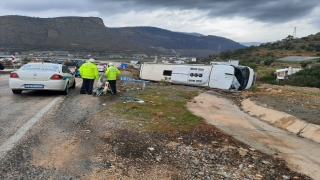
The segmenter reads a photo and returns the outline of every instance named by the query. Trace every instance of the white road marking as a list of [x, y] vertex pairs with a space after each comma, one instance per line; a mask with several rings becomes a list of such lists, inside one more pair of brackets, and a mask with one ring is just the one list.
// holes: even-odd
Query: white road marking
[[75, 85], [78, 86], [80, 84], [82, 84], [82, 82], [80, 82]]
[[43, 108], [33, 117], [21, 127], [20, 127], [18, 131], [13, 135], [5, 142], [0, 146], [0, 160], [1, 160], [6, 156], [7, 152], [11, 150], [15, 145], [38, 120], [59, 100], [64, 96], [59, 96], [61, 97], [57, 97], [46, 106]]

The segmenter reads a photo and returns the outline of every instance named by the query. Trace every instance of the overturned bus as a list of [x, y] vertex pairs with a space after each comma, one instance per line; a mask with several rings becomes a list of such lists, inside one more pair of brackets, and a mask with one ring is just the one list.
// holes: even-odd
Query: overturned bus
[[145, 80], [156, 81], [165, 81], [170, 82], [176, 84], [180, 84], [196, 86], [200, 86], [220, 89], [225, 90], [243, 90], [250, 89], [254, 85], [255, 79], [255, 74], [253, 70], [249, 67], [245, 66], [223, 65], [203, 65], [189, 64], [185, 65], [175, 64], [143, 63], [140, 67], [140, 78]]

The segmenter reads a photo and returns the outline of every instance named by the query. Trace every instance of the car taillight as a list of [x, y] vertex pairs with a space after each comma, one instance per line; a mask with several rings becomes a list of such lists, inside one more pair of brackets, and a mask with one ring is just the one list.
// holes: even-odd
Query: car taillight
[[10, 74], [10, 78], [19, 78], [19, 75], [18, 74], [13, 72], [13, 73]]
[[55, 75], [51, 75], [53, 76], [49, 79], [55, 80], [59, 80], [63, 79], [63, 76], [57, 74], [53, 74]]

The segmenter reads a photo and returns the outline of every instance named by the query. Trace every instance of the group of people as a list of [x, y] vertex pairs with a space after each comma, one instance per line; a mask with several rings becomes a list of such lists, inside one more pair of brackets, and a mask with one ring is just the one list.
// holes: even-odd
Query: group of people
[[[85, 63], [80, 66], [79, 70], [80, 74], [83, 80], [83, 83], [80, 92], [80, 94], [92, 94], [94, 81], [99, 79], [99, 74], [97, 66], [95, 64], [95, 60], [91, 58]], [[108, 65], [108, 67], [104, 74], [104, 75], [109, 83], [110, 88], [111, 90], [111, 94], [117, 95], [116, 83], [116, 79], [118, 74], [120, 74], [120, 71], [116, 68], [112, 62], [111, 61]]]

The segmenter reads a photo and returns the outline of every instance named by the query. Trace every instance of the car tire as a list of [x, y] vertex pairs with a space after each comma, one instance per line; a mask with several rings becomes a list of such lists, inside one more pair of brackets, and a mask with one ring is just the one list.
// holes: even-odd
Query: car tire
[[13, 94], [21, 94], [22, 92], [22, 90], [12, 90]]
[[63, 92], [62, 90], [62, 95], [68, 95], [68, 90], [69, 92], [68, 85], [69, 84], [67, 84], [64, 90]]
[[76, 86], [76, 80], [74, 78], [73, 84], [70, 88], [74, 89]]

